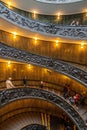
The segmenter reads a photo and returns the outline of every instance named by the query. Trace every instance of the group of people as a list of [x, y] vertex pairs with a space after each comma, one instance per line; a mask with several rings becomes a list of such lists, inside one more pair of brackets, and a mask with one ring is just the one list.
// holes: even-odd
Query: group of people
[[76, 106], [77, 109], [78, 107], [79, 104], [83, 106], [84, 104], [84, 95], [82, 94], [76, 93], [72, 95], [69, 93], [71, 92], [70, 87], [69, 85], [65, 85], [64, 89], [63, 90], [63, 97], [66, 99], [68, 99], [70, 103], [74, 106]]
[[[80, 94], [76, 93], [75, 95], [71, 96], [70, 95], [70, 86], [66, 84], [63, 90], [63, 96], [66, 100], [68, 98], [70, 103], [73, 105], [75, 105], [77, 108], [79, 103], [81, 104], [79, 105], [84, 105], [84, 96]], [[15, 88], [15, 87], [12, 82], [12, 78], [10, 76], [6, 81], [6, 87], [7, 89], [14, 88]], [[26, 75], [23, 79], [23, 84], [26, 88], [27, 84], [27, 80]], [[40, 81], [40, 88], [42, 89], [44, 85], [44, 82], [42, 81]]]
[[76, 26], [80, 25], [78, 20], [73, 20], [70, 25], [72, 26]]

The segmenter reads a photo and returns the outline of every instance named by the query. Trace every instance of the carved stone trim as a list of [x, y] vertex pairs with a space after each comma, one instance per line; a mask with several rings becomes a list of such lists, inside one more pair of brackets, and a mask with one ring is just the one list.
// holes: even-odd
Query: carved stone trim
[[16, 100], [27, 98], [36, 98], [49, 101], [50, 102], [61, 108], [61, 109], [67, 113], [67, 115], [71, 118], [78, 128], [80, 130], [87, 130], [85, 124], [85, 123], [79, 114], [65, 99], [58, 95], [52, 93], [48, 91], [43, 90], [34, 88], [16, 88], [12, 89], [8, 89], [1, 92], [0, 93], [0, 108], [7, 104]]
[[82, 39], [86, 40], [87, 38], [87, 26], [59, 26], [54, 24], [48, 23], [50, 24], [44, 23], [42, 23], [38, 21], [38, 22], [27, 18], [20, 15], [14, 12], [5, 6], [4, 4], [0, 3], [0, 17], [10, 22], [11, 22], [11, 23], [23, 28], [24, 29], [26, 29], [30, 31], [37, 32], [43, 34], [41, 33], [48, 35], [67, 38], [79, 39], [83, 40]]
[[3, 45], [5, 44], [0, 43], [0, 57], [9, 59], [14, 60], [21, 62], [27, 63], [40, 66], [50, 69], [63, 74], [68, 76], [76, 80], [81, 83], [87, 87], [87, 72], [82, 70], [78, 68], [60, 60], [53, 59], [51, 58], [45, 57], [38, 55], [27, 52], [17, 49], [14, 48], [9, 46]]

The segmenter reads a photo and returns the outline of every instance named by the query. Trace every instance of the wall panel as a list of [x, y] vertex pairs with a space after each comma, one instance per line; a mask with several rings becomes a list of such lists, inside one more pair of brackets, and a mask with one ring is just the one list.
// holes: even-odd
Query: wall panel
[[87, 58], [86, 53], [87, 47], [86, 43], [82, 49], [80, 44], [61, 43], [58, 43], [57, 47], [55, 42], [47, 41], [43, 41], [39, 40], [35, 41], [34, 39], [28, 38], [17, 36], [16, 36], [15, 40], [13, 34], [8, 33], [3, 31], [0, 31], [0, 41], [6, 44], [22, 50], [37, 54], [50, 57], [63, 60], [66, 61], [80, 64], [85, 65], [87, 65]]

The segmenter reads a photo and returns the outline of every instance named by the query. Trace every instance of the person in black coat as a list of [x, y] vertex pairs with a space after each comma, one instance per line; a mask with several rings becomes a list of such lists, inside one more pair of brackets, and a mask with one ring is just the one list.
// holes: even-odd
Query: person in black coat
[[23, 79], [23, 85], [26, 86], [27, 86], [27, 80], [26, 75]]

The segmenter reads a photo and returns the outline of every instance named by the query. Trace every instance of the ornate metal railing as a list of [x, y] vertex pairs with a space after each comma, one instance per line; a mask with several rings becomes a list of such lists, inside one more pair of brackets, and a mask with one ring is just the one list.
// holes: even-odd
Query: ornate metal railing
[[76, 125], [77, 126], [79, 130], [87, 130], [87, 128], [84, 121], [83, 120], [77, 111], [64, 99], [62, 97], [52, 93], [48, 91], [43, 90], [34, 88], [15, 88], [13, 89], [8, 89], [0, 92], [0, 108], [7, 104], [16, 100], [27, 98], [30, 98], [46, 100], [61, 108], [71, 119]]
[[66, 75], [78, 81], [86, 86], [87, 86], [87, 72], [84, 71], [80, 69], [65, 62], [58, 60], [46, 57], [45, 57], [38, 55], [27, 52], [17, 49], [13, 48], [14, 47], [7, 46], [1, 43], [0, 44], [0, 57], [5, 58], [23, 62], [25, 63], [29, 63], [40, 66], [51, 69], [58, 72]]
[[24, 28], [22, 29], [26, 29], [30, 31], [37, 32], [39, 33], [48, 35], [53, 36], [57, 36], [67, 38], [79, 39], [83, 40], [82, 39], [86, 40], [87, 38], [87, 26], [59, 26], [54, 24], [48, 23], [50, 24], [42, 23], [38, 22], [27, 18], [20, 15], [14, 12], [5, 6], [4, 4], [0, 3], [0, 17], [18, 26]]
[[32, 64], [40, 66], [51, 69], [52, 70], [53, 70], [68, 76], [76, 80], [81, 83], [87, 87], [87, 72], [80, 69], [76, 67], [71, 65], [71, 64], [64, 62], [60, 60], [53, 59], [51, 58], [45, 57], [38, 55], [27, 52], [17, 49], [14, 48], [1, 43], [0, 44], [0, 57], [2, 58], [6, 58], [11, 60], [15, 60], [21, 62]]
[[32, 124], [30, 125], [29, 125], [21, 129], [22, 130], [48, 130], [45, 128], [47, 127], [39, 124]]

